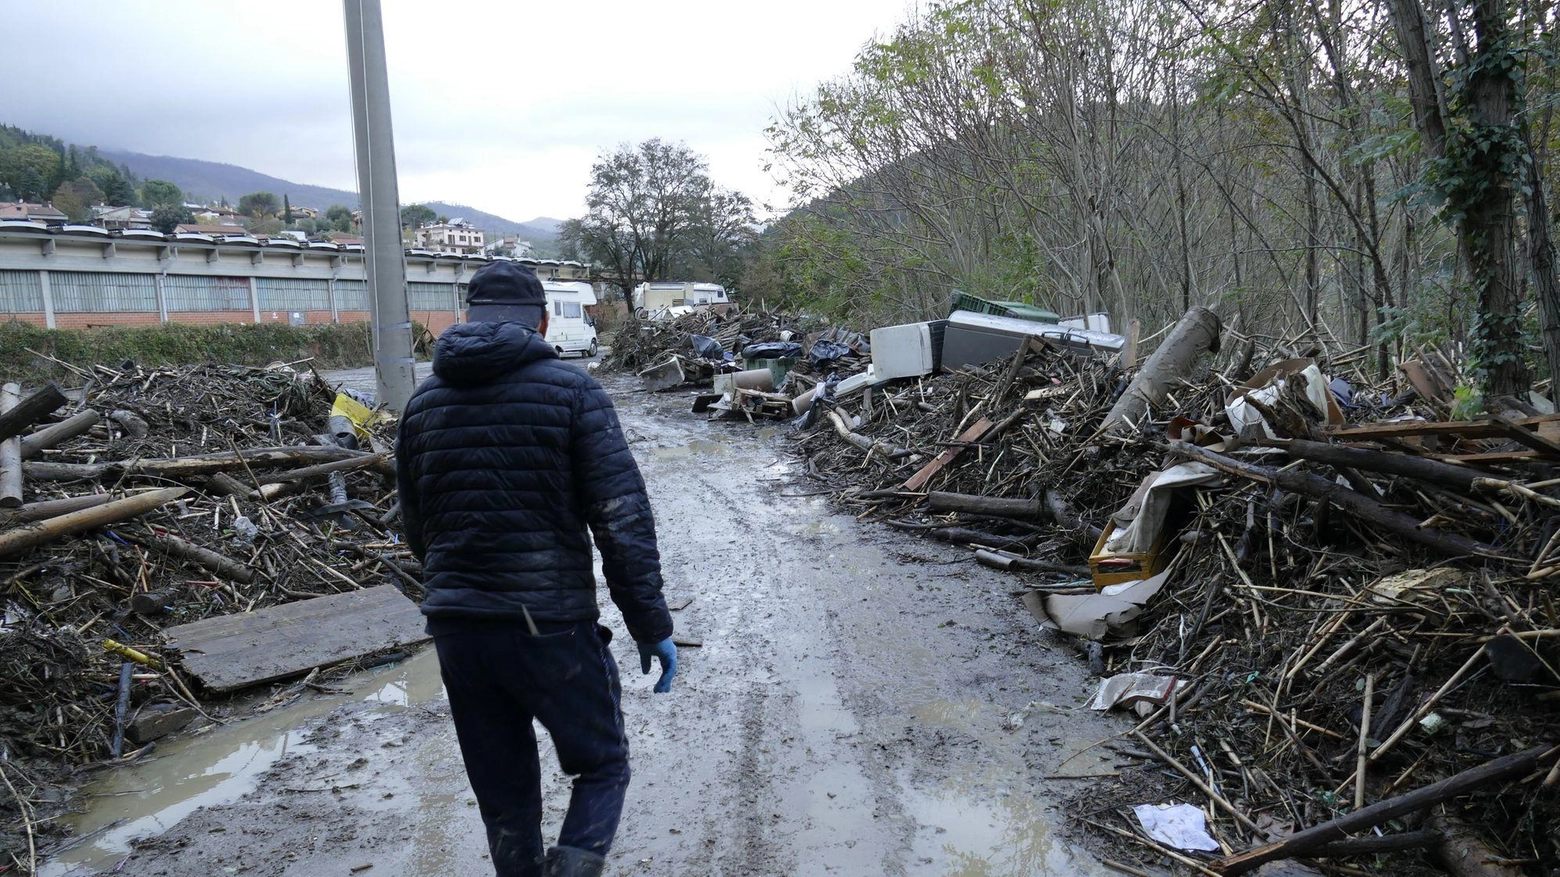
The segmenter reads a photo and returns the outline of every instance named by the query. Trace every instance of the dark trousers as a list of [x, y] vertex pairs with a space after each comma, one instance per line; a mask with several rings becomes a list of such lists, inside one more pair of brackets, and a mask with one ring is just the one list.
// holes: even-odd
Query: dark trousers
[[443, 623], [434, 639], [464, 762], [486, 829], [497, 877], [530, 877], [541, 874], [542, 855], [540, 770], [533, 717], [550, 732], [563, 771], [575, 776], [571, 801], [557, 844], [605, 854], [615, 836], [630, 776], [627, 742], [621, 713], [618, 668], [607, 647], [611, 632], [593, 622], [539, 624], [540, 635], [531, 635], [525, 625], [474, 621], [453, 627]]

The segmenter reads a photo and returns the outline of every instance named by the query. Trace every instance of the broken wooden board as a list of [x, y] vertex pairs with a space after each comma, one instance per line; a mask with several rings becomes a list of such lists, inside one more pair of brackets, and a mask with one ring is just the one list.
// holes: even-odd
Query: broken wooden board
[[1469, 421], [1401, 421], [1327, 428], [1326, 432], [1333, 438], [1345, 440], [1370, 440], [1388, 438], [1455, 435], [1464, 438], [1504, 438], [1509, 437], [1512, 426], [1536, 429], [1547, 423], [1560, 421], [1560, 414], [1512, 419], [1505, 424], [1491, 420]]
[[170, 648], [180, 650], [184, 667], [210, 691], [222, 693], [306, 672], [315, 667], [331, 665], [378, 651], [427, 641], [420, 609], [391, 585], [290, 603], [247, 613], [205, 619], [163, 630]]
[[903, 488], [912, 491], [919, 490], [936, 474], [963, 452], [967, 444], [980, 441], [995, 425], [989, 420], [983, 417], [957, 437], [958, 444], [948, 448], [914, 474], [904, 483]]

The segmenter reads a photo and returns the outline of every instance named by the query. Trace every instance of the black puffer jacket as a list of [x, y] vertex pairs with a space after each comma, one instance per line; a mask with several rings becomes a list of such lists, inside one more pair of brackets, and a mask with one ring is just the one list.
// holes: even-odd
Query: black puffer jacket
[[608, 396], [589, 375], [563, 362], [535, 331], [518, 323], [458, 324], [442, 334], [436, 344], [432, 377], [418, 388], [401, 418], [396, 454], [402, 518], [410, 547], [424, 563], [427, 596], [422, 607], [433, 629], [441, 619], [474, 618], [581, 622], [599, 617], [588, 527], [600, 551], [610, 592], [635, 640], [652, 643], [672, 635], [672, 623], [664, 600], [653, 516], [644, 485]]

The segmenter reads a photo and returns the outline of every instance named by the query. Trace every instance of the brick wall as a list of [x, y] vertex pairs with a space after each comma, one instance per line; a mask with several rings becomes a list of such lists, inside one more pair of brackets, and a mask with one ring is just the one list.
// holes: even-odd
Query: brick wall
[[41, 327], [46, 326], [46, 318], [44, 314], [40, 313], [12, 313], [4, 314], [0, 319], [7, 320], [14, 320], [35, 325]]
[[56, 313], [56, 327], [61, 329], [115, 326], [154, 326], [162, 324], [157, 312], [139, 312], [71, 313]]
[[169, 322], [191, 324], [248, 323], [254, 323], [252, 311], [248, 310], [227, 310], [229, 311], [169, 312]]

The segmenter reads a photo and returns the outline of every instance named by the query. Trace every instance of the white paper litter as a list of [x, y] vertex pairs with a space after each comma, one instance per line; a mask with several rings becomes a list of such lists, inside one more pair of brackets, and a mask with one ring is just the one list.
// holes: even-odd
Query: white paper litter
[[1115, 706], [1134, 706], [1137, 702], [1146, 701], [1158, 705], [1166, 703], [1178, 684], [1178, 678], [1145, 673], [1123, 673], [1101, 680], [1094, 698], [1089, 705], [1090, 709], [1103, 711]]
[[1218, 843], [1207, 833], [1205, 813], [1199, 808], [1189, 804], [1160, 805], [1152, 804], [1134, 805], [1134, 811], [1143, 827], [1151, 838], [1172, 847], [1183, 850], [1213, 852], [1221, 849]]

